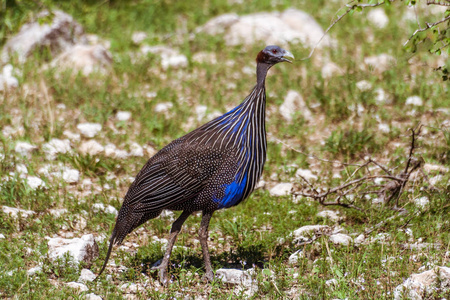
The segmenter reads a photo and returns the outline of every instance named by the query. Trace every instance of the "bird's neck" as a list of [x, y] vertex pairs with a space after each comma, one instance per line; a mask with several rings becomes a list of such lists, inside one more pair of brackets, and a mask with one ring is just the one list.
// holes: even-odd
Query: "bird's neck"
[[267, 73], [271, 66], [265, 63], [262, 63], [258, 62], [257, 65], [257, 71], [256, 69], [257, 77], [257, 86], [259, 86], [264, 87], [265, 81], [267, 74]]

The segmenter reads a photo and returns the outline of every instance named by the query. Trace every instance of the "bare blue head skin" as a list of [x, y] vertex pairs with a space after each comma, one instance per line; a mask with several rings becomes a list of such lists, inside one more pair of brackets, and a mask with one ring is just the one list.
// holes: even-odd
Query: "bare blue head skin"
[[278, 46], [274, 45], [270, 45], [258, 53], [256, 60], [257, 64], [257, 85], [264, 84], [265, 78], [269, 69], [274, 65], [281, 62], [286, 62], [293, 63], [290, 61], [295, 59], [292, 53]]

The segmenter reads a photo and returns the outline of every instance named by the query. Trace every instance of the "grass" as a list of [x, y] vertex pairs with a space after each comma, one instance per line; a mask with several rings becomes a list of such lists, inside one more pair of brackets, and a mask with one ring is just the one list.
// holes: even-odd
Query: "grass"
[[[263, 176], [268, 188], [255, 191], [248, 200], [238, 206], [215, 213], [210, 226], [210, 246], [214, 270], [222, 268], [255, 269], [256, 291], [251, 297], [236, 286], [224, 284], [219, 279], [208, 285], [201, 279], [204, 273], [197, 233], [201, 217], [195, 214], [188, 219], [177, 241], [169, 269], [172, 284], [163, 289], [149, 267], [163, 256], [161, 244], [153, 241], [153, 237], [166, 238], [173, 220], [161, 217], [148, 222], [126, 238], [125, 248], [115, 248], [111, 259], [121, 270], [110, 268], [106, 273], [112, 275], [111, 281], [103, 275], [98, 283], [87, 283], [89, 292], [77, 292], [64, 284], [78, 279], [81, 269], [87, 267], [98, 273], [107, 250], [107, 239], [100, 243], [100, 257], [91, 265], [72, 265], [69, 258], [52, 263], [48, 258], [47, 236], [62, 236], [71, 231], [76, 238], [92, 232], [95, 236], [109, 236], [115, 221], [114, 215], [92, 212], [93, 203], [111, 204], [118, 209], [130, 182], [147, 160], [147, 156], [122, 159], [83, 155], [78, 152], [79, 143], [72, 142], [73, 152], [60, 155], [54, 159], [46, 158], [42, 145], [54, 138], [65, 139], [64, 131], [78, 132], [75, 125], [84, 122], [102, 123], [103, 130], [95, 139], [103, 145], [112, 143], [121, 149], [128, 149], [133, 142], [159, 149], [172, 140], [197, 127], [208, 119], [198, 121], [193, 108], [198, 105], [207, 105], [207, 114], [217, 111], [224, 113], [246, 97], [254, 81], [254, 75], [243, 72], [242, 67], [254, 67], [254, 57], [264, 44], [247, 48], [226, 46], [220, 36], [212, 37], [200, 33], [191, 39], [188, 34], [214, 16], [232, 12], [243, 14], [294, 7], [310, 12], [325, 29], [340, 4], [330, 1], [257, 1], [247, 2], [217, 0], [200, 3], [193, 1], [44, 1], [39, 2], [15, 1], [17, 8], [1, 13], [0, 45], [43, 7], [59, 8], [74, 16], [87, 32], [109, 41], [114, 60], [113, 69], [107, 76], [93, 75], [87, 77], [41, 69], [51, 56], [45, 51], [35, 53], [22, 67], [11, 61], [19, 70], [19, 88], [0, 94], [0, 204], [35, 211], [34, 217], [16, 219], [0, 211], [0, 233], [6, 237], [0, 240], [0, 297], [19, 299], [82, 299], [86, 293], [94, 293], [106, 299], [121, 299], [130, 296], [121, 288], [124, 283], [136, 283], [147, 287], [134, 295], [138, 299], [179, 299], [200, 297], [212, 299], [282, 299], [391, 299], [395, 288], [413, 273], [428, 270], [437, 265], [449, 267], [450, 223], [450, 194], [448, 173], [436, 184], [440, 191], [431, 190], [424, 180], [408, 185], [399, 203], [409, 211], [408, 216], [394, 218], [365, 238], [374, 242], [353, 246], [336, 246], [323, 236], [310, 245], [297, 246], [291, 232], [304, 225], [321, 224], [340, 227], [354, 237], [396, 213], [387, 206], [373, 206], [369, 200], [359, 200], [364, 212], [338, 207], [325, 208], [310, 200], [271, 196], [267, 190], [278, 182], [293, 182], [298, 189], [302, 183], [294, 176], [296, 168], [309, 168], [318, 175], [323, 189], [344, 182], [352, 168], [339, 168], [311, 159], [269, 139], [268, 158]], [[402, 22], [402, 5], [385, 9], [391, 20], [387, 29], [370, 28], [363, 12], [344, 19], [330, 33], [339, 46], [323, 52], [344, 71], [328, 79], [322, 77], [320, 64], [313, 60], [275, 66], [268, 75], [267, 131], [298, 149], [325, 158], [353, 162], [368, 154], [393, 169], [403, 166], [409, 145], [408, 129], [420, 122], [425, 125], [416, 154], [428, 163], [449, 166], [450, 134], [442, 124], [448, 120], [450, 103], [448, 83], [442, 81], [440, 74], [421, 64], [408, 62], [411, 55], [400, 46], [415, 28]], [[188, 68], [179, 70], [162, 70], [159, 56], [151, 54], [134, 61], [129, 54], [140, 50], [130, 39], [134, 31], [147, 31], [146, 45], [167, 44], [189, 58]], [[316, 120], [308, 123], [298, 111], [292, 124], [286, 124], [277, 109], [290, 89], [300, 92]], [[397, 65], [379, 75], [361, 67], [363, 57], [387, 53], [397, 58]], [[82, 175], [79, 183], [69, 184], [40, 172], [44, 166], [59, 171], [63, 166], [78, 169]], [[31, 189], [16, 170], [19, 164], [25, 164], [29, 175], [38, 176], [46, 183], [46, 188]], [[196, 63], [191, 58], [199, 51], [214, 52], [218, 59], [218, 64]], [[26, 141], [38, 146], [27, 159], [14, 151], [16, 141]], [[401, 245], [418, 241], [441, 244], [439, 249], [405, 250]], [[343, 219], [337, 224], [315, 215], [324, 208], [339, 211]], [[375, 88], [382, 88], [391, 99], [390, 103], [380, 104], [375, 101]], [[155, 107], [161, 101], [174, 104], [167, 116], [153, 112]], [[419, 95], [426, 104], [415, 108], [404, 105], [408, 96]], [[419, 61], [433, 62], [436, 58], [424, 50], [413, 55]], [[129, 121], [119, 122], [113, 118], [118, 111], [129, 111], [133, 115]], [[305, 255], [296, 264], [288, 264], [288, 257], [300, 248]], [[298, 58], [307, 56], [308, 50], [291, 44], [288, 48]], [[414, 206], [414, 198], [429, 197], [430, 205], [425, 209]], [[364, 79], [372, 84], [373, 90], [360, 91], [354, 83]], [[66, 208], [68, 213], [55, 218], [48, 211], [54, 208]], [[29, 277], [26, 270], [41, 265], [43, 271]], [[378, 131], [379, 122], [389, 124], [390, 133]], [[17, 131], [11, 135], [5, 134], [7, 127]], [[436, 291], [435, 298], [444, 297], [442, 291]], [[367, 34], [373, 34], [373, 41], [366, 40]], [[433, 170], [428, 176], [433, 177], [439, 174]]]

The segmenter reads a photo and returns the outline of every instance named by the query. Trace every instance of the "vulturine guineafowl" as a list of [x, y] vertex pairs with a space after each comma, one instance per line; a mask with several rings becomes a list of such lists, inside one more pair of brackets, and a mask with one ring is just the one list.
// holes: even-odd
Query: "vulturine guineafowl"
[[194, 212], [199, 211], [203, 214], [199, 231], [199, 237], [202, 249], [207, 279], [212, 282], [214, 276], [207, 244], [208, 228], [213, 212], [219, 209], [231, 207], [238, 204], [250, 195], [261, 175], [266, 158], [265, 106], [266, 102], [265, 81], [268, 70], [274, 65], [281, 62], [290, 62], [289, 58], [294, 58], [291, 53], [277, 46], [267, 46], [256, 57], [257, 66], [256, 70], [257, 84], [242, 103], [230, 111], [167, 145], [150, 159], [135, 178], [126, 195], [110, 239], [110, 244], [104, 264], [98, 276], [104, 271], [114, 244], [121, 244], [125, 237], [136, 228], [147, 221], [160, 215], [163, 209], [174, 210], [182, 210], [181, 214], [172, 226], [166, 252], [158, 269], [161, 283], [167, 284], [167, 269], [173, 246], [184, 222]]

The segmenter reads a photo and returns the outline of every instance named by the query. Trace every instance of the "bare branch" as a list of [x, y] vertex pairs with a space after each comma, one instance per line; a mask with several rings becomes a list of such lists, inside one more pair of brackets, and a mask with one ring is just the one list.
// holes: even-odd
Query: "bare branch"
[[442, 3], [442, 2], [438, 0], [439, 1], [435, 1], [427, 0], [427, 5], [431, 5], [446, 6], [450, 6], [450, 1], [446, 0], [445, 1], [447, 2]]
[[439, 21], [432, 23], [425, 22], [426, 26], [425, 28], [419, 28], [415, 30], [415, 31], [403, 45], [404, 46], [406, 46], [412, 38], [418, 34], [419, 33], [427, 30], [437, 25], [445, 22], [450, 20], [450, 15], [445, 18]]
[[374, 163], [376, 165], [380, 168], [386, 173], [389, 175], [392, 175], [390, 171], [387, 169], [388, 168], [379, 163], [371, 159], [370, 158], [370, 162]]
[[[349, 4], [355, 1], [353, 1], [346, 5], [346, 7], [354, 8], [359, 7], [363, 8], [370, 7], [376, 7], [385, 4], [385, 1], [377, 3], [369, 4], [363, 3], [353, 4]], [[390, 0], [390, 2], [394, 2], [394, 0]]]
[[[306, 182], [308, 186], [309, 191], [298, 191], [293, 194], [312, 198], [316, 200], [322, 205], [335, 205], [362, 210], [346, 197], [351, 193], [355, 194], [362, 198], [364, 195], [375, 194], [381, 202], [388, 203], [395, 199], [395, 204], [392, 210], [404, 211], [404, 209], [398, 207], [398, 201], [403, 192], [411, 173], [423, 166], [424, 160], [420, 157], [416, 159], [413, 155], [416, 148], [416, 141], [422, 127], [419, 123], [415, 128], [411, 129], [411, 143], [408, 157], [405, 164], [404, 170], [397, 175], [394, 175], [385, 167], [371, 158], [362, 163], [349, 175], [347, 180], [342, 184], [333, 188], [329, 188], [325, 191], [321, 192], [310, 182], [302, 176], [299, 177]], [[368, 166], [372, 164], [380, 168], [386, 174], [371, 174]], [[376, 178], [382, 178], [390, 180], [382, 185], [370, 184], [371, 181]], [[358, 178], [355, 178], [359, 172], [366, 168], [366, 175]], [[334, 194], [337, 196], [334, 202], [326, 202], [327, 198]]]
[[[308, 56], [299, 60], [301, 61], [306, 60], [311, 58], [316, 49], [324, 38], [328, 33], [335, 25], [336, 24], [348, 14], [356, 8], [359, 7], [363, 9], [367, 7], [374, 7], [379, 6], [385, 4], [385, 1], [379, 2], [380, 3], [368, 4], [361, 3], [349, 4], [355, 2], [353, 1], [348, 4], [346, 4], [347, 9], [342, 15], [337, 17], [329, 26], [325, 31], [321, 38], [319, 40], [315, 45]], [[342, 8], [340, 8], [336, 13], [337, 16], [338, 12], [342, 10]], [[396, 0], [389, 0], [390, 2], [394, 2]]]

